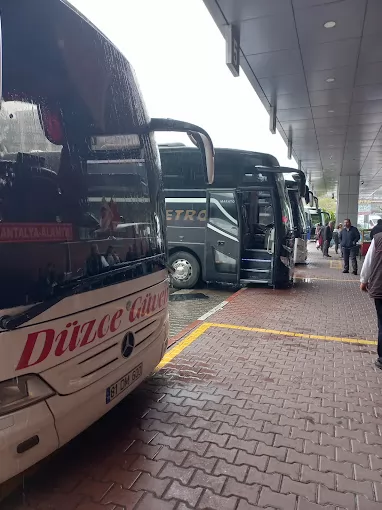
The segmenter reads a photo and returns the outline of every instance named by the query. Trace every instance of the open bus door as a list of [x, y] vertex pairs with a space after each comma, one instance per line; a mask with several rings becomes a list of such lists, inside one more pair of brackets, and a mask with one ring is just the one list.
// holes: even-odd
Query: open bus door
[[236, 195], [234, 191], [220, 190], [207, 190], [207, 222], [205, 234], [205, 259], [203, 280], [207, 281], [222, 282], [237, 284], [239, 280], [240, 262], [240, 254], [241, 246]]

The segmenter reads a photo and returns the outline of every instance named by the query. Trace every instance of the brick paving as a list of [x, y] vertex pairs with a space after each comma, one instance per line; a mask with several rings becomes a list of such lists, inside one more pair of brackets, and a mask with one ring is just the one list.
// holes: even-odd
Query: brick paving
[[185, 327], [219, 304], [234, 293], [237, 289], [226, 287], [228, 288], [208, 288], [204, 287], [189, 291], [174, 291], [171, 293], [177, 295], [187, 293], [201, 293], [206, 295], [209, 299], [204, 299], [180, 301], [174, 301], [169, 303], [170, 326], [170, 337], [174, 336], [181, 332]]
[[[307, 264], [300, 264], [296, 266], [295, 274], [297, 277], [310, 278], [331, 278], [341, 280], [358, 281], [358, 278], [350, 273], [346, 274], [342, 274], [343, 265], [343, 261], [340, 256], [335, 254], [334, 248], [330, 248], [329, 253], [332, 257], [328, 259], [324, 259], [321, 251], [316, 249], [314, 242], [309, 242], [308, 247], [308, 257]], [[360, 270], [362, 266], [362, 260], [357, 256], [358, 266]]]
[[[24, 487], [2, 506], [2, 510], [204, 510], [256, 510], [260, 509], [297, 510], [382, 510], [382, 372], [374, 368], [375, 347], [356, 344], [291, 337], [276, 334], [211, 327], [109, 414], [53, 457], [34, 477], [25, 480]], [[282, 292], [263, 289], [250, 289], [240, 294], [221, 311], [208, 318], [209, 322], [242, 325], [301, 332], [305, 329], [317, 333], [375, 339], [375, 319], [371, 301], [359, 292], [357, 282], [316, 280], [314, 284], [300, 282], [294, 289]], [[328, 269], [316, 256], [318, 269], [328, 277], [337, 271]]]

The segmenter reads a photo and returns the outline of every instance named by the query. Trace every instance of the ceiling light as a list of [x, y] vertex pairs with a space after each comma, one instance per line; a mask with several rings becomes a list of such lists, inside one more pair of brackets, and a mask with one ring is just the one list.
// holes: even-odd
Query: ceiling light
[[328, 113], [334, 113], [334, 110], [328, 110]]
[[332, 28], [336, 26], [336, 22], [334, 21], [326, 21], [328, 22], [324, 23], [324, 27], [327, 28]]
[[327, 83], [331, 83], [335, 81], [335, 78], [331, 77], [329, 78], [327, 78], [326, 81]]

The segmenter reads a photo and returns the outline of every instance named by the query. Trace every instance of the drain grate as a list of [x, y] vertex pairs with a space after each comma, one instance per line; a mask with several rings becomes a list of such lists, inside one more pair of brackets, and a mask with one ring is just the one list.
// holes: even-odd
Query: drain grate
[[169, 301], [185, 301], [190, 300], [205, 299], [209, 299], [209, 296], [206, 295], [202, 293], [173, 293], [175, 294], [170, 294], [169, 299]]

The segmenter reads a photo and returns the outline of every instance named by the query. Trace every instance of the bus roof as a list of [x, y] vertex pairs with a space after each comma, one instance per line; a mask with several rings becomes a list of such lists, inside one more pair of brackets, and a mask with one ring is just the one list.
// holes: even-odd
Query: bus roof
[[[264, 166], [279, 166], [278, 160], [273, 156], [269, 154], [239, 149], [227, 148], [215, 148], [215, 158], [219, 158], [223, 156], [229, 155], [233, 157], [247, 156], [251, 156], [256, 157], [265, 161], [261, 164]], [[170, 152], [176, 153], [177, 152], [199, 152], [199, 149], [195, 147], [189, 146], [173, 145], [175, 146], [163, 145], [159, 146], [161, 153]]]
[[[268, 154], [249, 151], [244, 151], [239, 149], [217, 148], [215, 152], [215, 179], [213, 187], [229, 187], [263, 185], [268, 182], [273, 181], [276, 170], [279, 166], [277, 159]], [[165, 147], [160, 147], [161, 163], [165, 188], [170, 189], [196, 188], [201, 189], [207, 187], [202, 166], [202, 157], [200, 151], [194, 147]], [[255, 168], [257, 167], [268, 167], [271, 171], [267, 173], [267, 168]]]

